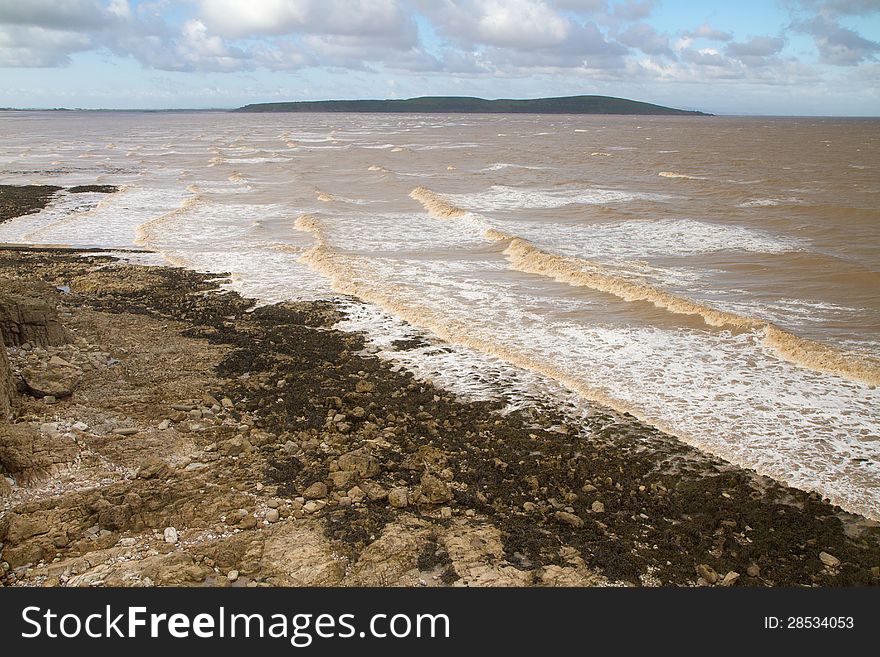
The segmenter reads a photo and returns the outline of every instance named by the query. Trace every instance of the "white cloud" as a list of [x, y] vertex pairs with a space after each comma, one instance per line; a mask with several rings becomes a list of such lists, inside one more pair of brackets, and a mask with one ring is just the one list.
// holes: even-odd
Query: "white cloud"
[[70, 64], [70, 54], [91, 49], [94, 44], [89, 36], [75, 32], [35, 26], [0, 26], [0, 66], [13, 67], [55, 67]]

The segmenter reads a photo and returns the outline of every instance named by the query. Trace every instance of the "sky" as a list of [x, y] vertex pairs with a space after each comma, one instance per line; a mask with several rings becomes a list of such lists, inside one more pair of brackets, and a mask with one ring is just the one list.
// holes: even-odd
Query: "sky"
[[0, 107], [64, 107], [125, 109], [228, 108], [254, 102], [363, 98], [403, 98], [426, 95], [462, 95], [489, 98], [527, 98], [584, 94], [610, 95], [721, 114], [880, 116], [880, 0], [449, 0], [0, 0]]

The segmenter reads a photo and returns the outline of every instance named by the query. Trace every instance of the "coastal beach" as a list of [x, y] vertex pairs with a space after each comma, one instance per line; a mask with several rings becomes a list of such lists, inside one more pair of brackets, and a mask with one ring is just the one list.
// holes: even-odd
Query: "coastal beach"
[[[832, 505], [818, 494], [791, 488], [698, 450], [632, 416], [599, 406], [577, 419], [552, 397], [511, 408], [510, 398], [466, 399], [417, 375], [372, 346], [376, 336], [349, 327], [367, 304], [354, 297], [266, 304], [229, 290], [227, 273], [128, 263], [150, 253], [8, 246], [0, 250], [0, 317], [18, 390], [13, 396], [14, 422], [0, 426], [3, 433], [0, 535], [5, 585], [82, 586], [206, 585], [213, 586], [661, 586], [764, 586], [877, 584], [877, 523]], [[20, 188], [2, 218], [15, 221], [17, 212], [44, 203], [45, 190]], [[386, 348], [402, 357], [427, 347], [423, 339], [400, 338]]]

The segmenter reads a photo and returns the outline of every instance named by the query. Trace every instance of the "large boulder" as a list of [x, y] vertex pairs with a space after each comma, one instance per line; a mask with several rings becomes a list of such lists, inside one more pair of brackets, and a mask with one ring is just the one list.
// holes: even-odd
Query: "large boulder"
[[4, 282], [0, 292], [0, 336], [7, 346], [12, 347], [27, 343], [37, 347], [56, 346], [70, 342], [70, 335], [64, 328], [58, 316], [54, 298], [58, 293], [49, 284], [35, 283]]
[[23, 369], [21, 375], [30, 393], [38, 397], [51, 396], [58, 398], [65, 398], [70, 396], [78, 386], [82, 376], [82, 370], [72, 364], [56, 359], [62, 362], [54, 362], [42, 363], [27, 367]]

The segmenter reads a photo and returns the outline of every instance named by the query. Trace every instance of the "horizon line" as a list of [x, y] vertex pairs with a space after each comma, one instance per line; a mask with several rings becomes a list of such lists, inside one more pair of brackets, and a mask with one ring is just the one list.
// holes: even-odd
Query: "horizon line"
[[[172, 112], [227, 112], [231, 113], [243, 106], [211, 107], [200, 108], [196, 107], [131, 108], [97, 107], [16, 107], [0, 106], [0, 112], [118, 112], [122, 113], [131, 112], [151, 113]], [[880, 118], [880, 114], [867, 115], [863, 114], [797, 114], [729, 113], [717, 111], [702, 118], [720, 117], [733, 118], [740, 117], [759, 118], [763, 117], [774, 118], [835, 118], [876, 119]], [[603, 114], [581, 114], [573, 113], [572, 116], [654, 116], [662, 118], [672, 118], [664, 115], [651, 115]], [[328, 102], [326, 101], [269, 101], [265, 103], [248, 103], [248, 105], [257, 104], [266, 104], [290, 102]], [[308, 113], [327, 113], [332, 114], [349, 113], [353, 114], [362, 113], [378, 113], [376, 112], [329, 112], [316, 110]], [[478, 114], [479, 112], [450, 112], [441, 112], [441, 114]], [[373, 100], [371, 99], [343, 99], [347, 100]], [[414, 111], [406, 113], [419, 114], [420, 112]], [[523, 112], [510, 114], [533, 114]], [[509, 113], [497, 112], [496, 115]], [[532, 113], [541, 115], [540, 111]]]

